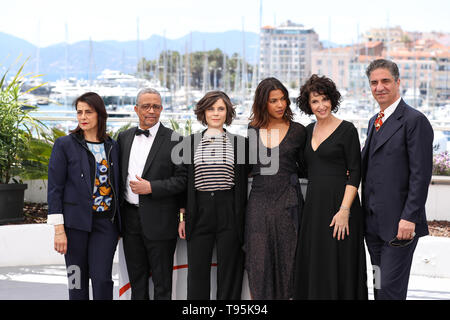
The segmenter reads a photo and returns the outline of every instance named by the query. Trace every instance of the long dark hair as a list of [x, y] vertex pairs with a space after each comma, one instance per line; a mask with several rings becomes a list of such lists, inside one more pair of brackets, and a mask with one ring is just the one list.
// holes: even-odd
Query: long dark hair
[[[103, 99], [95, 92], [87, 92], [80, 96], [74, 101], [73, 105], [76, 109], [79, 102], [83, 102], [86, 103], [96, 111], [98, 116], [97, 131], [97, 138], [100, 142], [106, 140], [108, 136], [106, 132], [106, 127], [107, 117], [108, 117]], [[79, 125], [75, 129], [70, 131], [72, 133], [82, 134], [83, 132]]]
[[283, 117], [286, 121], [291, 121], [293, 118], [293, 114], [290, 105], [289, 93], [285, 86], [277, 79], [273, 77], [270, 77], [263, 80], [259, 83], [257, 88], [255, 92], [254, 101], [252, 107], [252, 113], [249, 119], [251, 126], [257, 128], [266, 127], [269, 122], [269, 116], [267, 108], [267, 104], [269, 99], [270, 92], [273, 90], [281, 90], [283, 94], [286, 101], [286, 110]]

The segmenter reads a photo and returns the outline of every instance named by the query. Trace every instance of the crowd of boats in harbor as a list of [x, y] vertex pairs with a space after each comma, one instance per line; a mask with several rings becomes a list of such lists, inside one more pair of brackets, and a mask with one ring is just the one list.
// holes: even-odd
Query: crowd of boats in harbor
[[[69, 78], [43, 84], [36, 81], [27, 83], [25, 88], [42, 85], [32, 94], [25, 94], [22, 98], [30, 105], [39, 106], [32, 112], [46, 123], [67, 130], [73, 126], [74, 112], [72, 104], [75, 99], [82, 94], [89, 91], [97, 92], [104, 99], [110, 118], [109, 124], [112, 130], [131, 121], [138, 121], [134, 112], [136, 95], [139, 89], [145, 87], [151, 87], [157, 89], [161, 94], [164, 110], [161, 121], [175, 120], [183, 124], [186, 120], [192, 120], [192, 131], [201, 130], [202, 126], [195, 121], [193, 106], [204, 94], [203, 90], [181, 87], [176, 92], [165, 87], [157, 80], [126, 74], [113, 70], [104, 70], [96, 79], [91, 81]], [[369, 118], [377, 112], [378, 107], [369, 92], [363, 92], [357, 97], [348, 95], [345, 90], [340, 90], [343, 97], [338, 113], [338, 117], [351, 121], [360, 121], [360, 139], [365, 140], [365, 127]], [[428, 116], [434, 125], [442, 129], [437, 136], [450, 141], [450, 103], [443, 102], [439, 105], [429, 107], [425, 98], [418, 95], [414, 96], [412, 89], [402, 93], [403, 98], [409, 103]], [[227, 92], [235, 105], [237, 117], [234, 123], [234, 128], [237, 133], [244, 133], [253, 101], [254, 90], [253, 85], [244, 90], [240, 89]], [[306, 124], [310, 122], [311, 118], [300, 113], [295, 106], [295, 100], [299, 93], [298, 89], [289, 89], [290, 99], [293, 104], [293, 110], [297, 121]]]

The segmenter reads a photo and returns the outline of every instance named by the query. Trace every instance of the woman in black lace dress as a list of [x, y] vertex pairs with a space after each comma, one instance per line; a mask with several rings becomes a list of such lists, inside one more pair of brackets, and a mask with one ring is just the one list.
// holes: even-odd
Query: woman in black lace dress
[[256, 89], [248, 133], [250, 146], [250, 162], [254, 164], [251, 173], [253, 180], [247, 210], [245, 232], [245, 248], [246, 252], [245, 265], [248, 274], [250, 294], [253, 299], [291, 299], [293, 295], [293, 277], [295, 253], [297, 242], [298, 223], [303, 201], [299, 181], [299, 172], [303, 167], [301, 160], [306, 139], [305, 126], [292, 121], [293, 115], [289, 106], [290, 102], [287, 89], [276, 78], [267, 78], [262, 81]]

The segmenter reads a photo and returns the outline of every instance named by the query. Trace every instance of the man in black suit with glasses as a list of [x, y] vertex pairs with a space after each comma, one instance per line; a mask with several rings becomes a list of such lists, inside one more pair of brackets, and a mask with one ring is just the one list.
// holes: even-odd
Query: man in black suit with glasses
[[149, 290], [148, 286], [150, 273], [154, 284], [154, 300], [161, 299], [170, 300], [172, 296], [172, 280], [173, 262], [177, 239], [179, 204], [179, 194], [185, 190], [186, 184], [186, 173], [183, 166], [175, 165], [171, 160], [172, 149], [180, 140], [173, 138], [173, 131], [163, 126], [159, 120], [163, 108], [160, 93], [153, 89], [147, 88], [141, 90], [137, 96], [136, 105], [134, 109], [139, 118], [139, 127], [131, 128], [119, 134], [118, 141], [120, 148], [121, 190], [120, 194], [123, 231], [123, 242], [125, 258], [131, 287], [131, 299], [149, 299]]

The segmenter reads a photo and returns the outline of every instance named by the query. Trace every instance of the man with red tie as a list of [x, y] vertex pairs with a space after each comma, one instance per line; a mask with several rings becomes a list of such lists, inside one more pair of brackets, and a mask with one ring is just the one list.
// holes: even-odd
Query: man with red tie
[[419, 237], [429, 234], [425, 211], [425, 205], [432, 172], [433, 142], [433, 130], [426, 116], [405, 103], [400, 94], [400, 82], [398, 66], [393, 62], [382, 58], [371, 62], [366, 71], [373, 96], [380, 106], [380, 112], [369, 120], [368, 135], [362, 153], [362, 202], [366, 215], [366, 228], [365, 237], [374, 270], [374, 295], [376, 300], [406, 300], [409, 277], [413, 255]]

